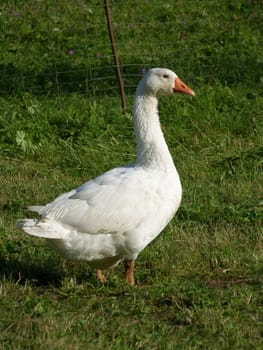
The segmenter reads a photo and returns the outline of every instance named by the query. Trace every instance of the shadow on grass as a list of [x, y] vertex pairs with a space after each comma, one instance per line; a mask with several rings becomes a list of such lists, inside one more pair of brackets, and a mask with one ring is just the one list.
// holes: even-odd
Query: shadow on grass
[[[51, 63], [46, 65], [39, 71], [35, 71], [29, 66], [22, 69], [11, 63], [4, 64], [0, 64], [0, 72], [1, 76], [0, 85], [0, 96], [7, 96], [25, 91], [33, 93], [35, 95], [50, 95], [78, 93], [88, 96], [105, 97], [105, 96], [114, 97], [119, 95], [118, 81], [117, 79], [114, 65], [102, 60], [99, 65], [93, 66], [82, 64], [75, 66], [65, 62], [57, 63], [55, 66]], [[230, 86], [242, 83], [247, 84], [253, 81], [253, 83], [259, 83], [262, 70], [262, 66], [258, 59], [256, 52], [243, 52], [242, 59], [236, 55], [226, 55], [224, 49], [212, 51], [209, 61], [199, 62], [196, 75], [203, 78], [205, 83], [218, 80]], [[134, 63], [128, 63], [122, 67], [122, 71], [124, 82], [126, 95], [133, 95], [136, 86], [141, 78], [140, 70], [144, 67], [150, 68], [151, 64], [145, 64], [145, 62], [137, 57], [134, 57]], [[188, 70], [183, 71], [183, 64], [180, 72], [185, 76], [185, 80], [191, 80]], [[170, 61], [172, 67], [174, 62]], [[192, 83], [196, 85], [197, 81]]]
[[65, 278], [74, 278], [76, 284], [81, 284], [87, 282], [91, 283], [93, 285], [97, 285], [98, 283], [94, 270], [89, 268], [85, 262], [75, 262], [63, 260], [63, 266], [60, 262], [59, 264], [54, 260], [42, 260], [41, 262], [31, 261], [20, 260], [15, 258], [7, 259], [0, 255], [0, 280], [4, 278], [17, 284], [24, 285], [28, 282], [36, 286], [47, 286], [51, 285], [57, 288], [61, 287]]
[[63, 277], [63, 273], [60, 268], [55, 266], [51, 263], [48, 262], [39, 264], [35, 262], [24, 261], [20, 261], [16, 259], [8, 260], [1, 256], [0, 257], [0, 279], [5, 278], [14, 282], [18, 284], [24, 284], [29, 281], [38, 286], [44, 286], [52, 284], [57, 287], [61, 286], [61, 281]]

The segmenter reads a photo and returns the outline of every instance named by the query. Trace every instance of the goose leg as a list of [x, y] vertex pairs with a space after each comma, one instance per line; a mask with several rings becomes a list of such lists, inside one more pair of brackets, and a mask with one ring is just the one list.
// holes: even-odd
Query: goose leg
[[125, 276], [126, 282], [130, 285], [134, 286], [135, 285], [134, 274], [135, 260], [126, 260], [125, 263]]
[[103, 273], [102, 274], [102, 270], [98, 269], [96, 271], [97, 278], [103, 283], [105, 283], [107, 280]]

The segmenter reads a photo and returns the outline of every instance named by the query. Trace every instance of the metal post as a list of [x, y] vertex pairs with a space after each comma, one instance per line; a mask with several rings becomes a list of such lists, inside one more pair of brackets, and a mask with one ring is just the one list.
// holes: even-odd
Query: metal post
[[111, 18], [110, 13], [109, 2], [108, 0], [104, 0], [104, 5], [107, 21], [108, 28], [111, 44], [114, 60], [116, 71], [117, 76], [119, 84], [120, 93], [121, 97], [121, 101], [123, 113], [126, 113], [126, 98], [125, 93], [124, 86], [120, 69], [117, 53], [114, 36], [113, 33]]

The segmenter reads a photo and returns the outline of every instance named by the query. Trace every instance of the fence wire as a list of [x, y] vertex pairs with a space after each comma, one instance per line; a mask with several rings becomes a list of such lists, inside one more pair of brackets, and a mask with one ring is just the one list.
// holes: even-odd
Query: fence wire
[[[142, 71], [150, 67], [161, 66], [173, 69], [189, 83], [201, 79], [206, 81], [218, 79], [231, 83], [240, 79], [243, 74], [248, 74], [247, 65], [250, 60], [255, 69], [255, 75], [258, 70], [256, 53], [258, 48], [257, 34], [262, 26], [258, 1], [174, 0], [162, 1], [110, 1], [112, 22], [126, 95], [133, 94]], [[0, 6], [0, 34], [2, 45], [0, 56], [0, 94], [5, 95], [22, 91], [29, 91], [35, 94], [59, 94], [77, 92], [92, 97], [119, 95], [119, 91], [106, 22], [103, 1], [85, 0], [39, 0], [37, 1], [5, 1]], [[255, 30], [255, 43], [243, 32], [239, 32], [239, 24], [242, 17], [246, 16], [251, 30]], [[226, 58], [224, 52], [232, 49], [232, 54]]]

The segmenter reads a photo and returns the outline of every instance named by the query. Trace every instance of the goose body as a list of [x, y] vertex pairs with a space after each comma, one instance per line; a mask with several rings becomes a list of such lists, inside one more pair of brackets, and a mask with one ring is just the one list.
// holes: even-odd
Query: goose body
[[134, 101], [133, 114], [134, 127], [136, 139], [136, 160], [134, 164], [115, 168], [89, 181], [77, 188], [67, 193], [62, 194], [53, 201], [44, 206], [33, 206], [28, 209], [34, 211], [40, 215], [40, 219], [23, 219], [18, 222], [18, 226], [30, 235], [47, 239], [49, 245], [65, 258], [75, 260], [85, 260], [91, 266], [97, 269], [97, 275], [102, 280], [106, 279], [100, 271], [113, 266], [122, 260], [126, 261], [126, 281], [130, 284], [134, 284], [134, 263], [138, 255], [165, 227], [173, 217], [180, 205], [182, 193], [182, 189], [179, 177], [160, 127], [158, 111], [158, 96], [179, 92], [194, 95], [193, 91], [188, 88], [171, 70], [160, 68], [155, 68], [148, 71], [141, 81], [137, 88]]

